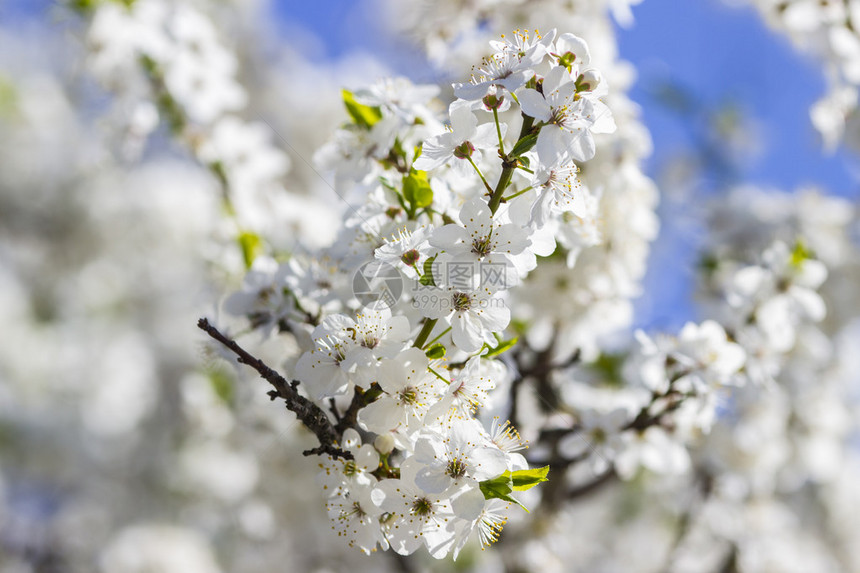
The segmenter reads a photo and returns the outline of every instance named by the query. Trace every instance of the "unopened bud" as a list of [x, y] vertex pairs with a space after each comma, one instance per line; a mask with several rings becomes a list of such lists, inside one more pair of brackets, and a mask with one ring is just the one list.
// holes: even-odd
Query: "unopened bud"
[[420, 257], [419, 252], [415, 249], [411, 249], [403, 254], [401, 257], [401, 261], [408, 266], [414, 266], [418, 261]]
[[476, 148], [468, 141], [465, 141], [460, 145], [455, 148], [453, 152], [454, 157], [461, 159], [470, 158]]
[[497, 95], [494, 93], [488, 93], [482, 100], [483, 105], [489, 110], [499, 109], [502, 105], [504, 101], [504, 95]]
[[572, 52], [568, 51], [558, 57], [558, 64], [566, 68], [570, 71], [573, 64], [576, 59], [576, 55]]
[[395, 445], [393, 436], [389, 433], [381, 434], [376, 437], [374, 441], [374, 447], [379, 453], [384, 455], [388, 454], [393, 450]]
[[576, 83], [577, 92], [584, 91], [594, 91], [599, 85], [602, 79], [600, 73], [595, 69], [589, 69], [585, 71], [577, 78]]

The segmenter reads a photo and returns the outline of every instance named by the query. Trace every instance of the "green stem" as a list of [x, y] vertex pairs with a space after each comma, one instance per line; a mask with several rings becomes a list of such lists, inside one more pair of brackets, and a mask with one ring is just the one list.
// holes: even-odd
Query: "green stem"
[[530, 186], [522, 190], [509, 196], [505, 197], [503, 197], [502, 201], [508, 201], [513, 199], [527, 192], [533, 188], [534, 187]]
[[[512, 177], [517, 165], [517, 159], [505, 156], [503, 163], [504, 167], [496, 187], [492, 194], [489, 202], [489, 206], [492, 214], [495, 214], [499, 207], [505, 190], [511, 182]], [[523, 114], [523, 121], [520, 133], [518, 137], [518, 141], [527, 135], [531, 130], [534, 123], [534, 118]]]
[[427, 339], [435, 326], [437, 322], [437, 319], [425, 319], [424, 325], [415, 340], [413, 346], [419, 349], [423, 347]]
[[450, 331], [451, 331], [452, 327], [449, 327], [446, 329], [441, 333], [433, 339], [427, 343], [428, 346], [433, 344], [436, 342], [446, 334]]
[[503, 139], [501, 131], [499, 119], [498, 114], [498, 110], [495, 108], [493, 108], [494, 119], [497, 133], [499, 141], [499, 153], [503, 156], [505, 155]]
[[445, 378], [438, 373], [433, 369], [429, 367], [428, 366], [428, 370], [438, 378], [443, 381], [450, 385], [451, 381]]
[[485, 187], [491, 195], [493, 192], [493, 188], [489, 184], [480, 170], [474, 162], [471, 157], [466, 157], [475, 170], [484, 184]]

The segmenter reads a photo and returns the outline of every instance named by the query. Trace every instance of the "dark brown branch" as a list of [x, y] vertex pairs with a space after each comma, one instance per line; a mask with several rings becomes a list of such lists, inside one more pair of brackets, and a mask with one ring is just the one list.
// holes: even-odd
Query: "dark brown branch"
[[341, 415], [338, 410], [336, 402], [333, 397], [328, 399], [329, 409], [336, 420], [334, 421], [338, 423], [341, 421]]
[[586, 495], [601, 488], [602, 486], [611, 482], [616, 477], [616, 473], [612, 468], [590, 482], [578, 486], [568, 491], [566, 495], [567, 499], [572, 499]]
[[[579, 349], [575, 351], [568, 360], [558, 364], [552, 364], [551, 359], [554, 352], [554, 342], [548, 348], [535, 353], [533, 364], [527, 368], [518, 365], [518, 375], [511, 384], [510, 393], [510, 408], [508, 418], [514, 426], [517, 426], [518, 406], [518, 394], [520, 386], [528, 379], [534, 384], [536, 393], [542, 407], [546, 413], [557, 412], [562, 401], [553, 386], [550, 377], [553, 372], [571, 367], [579, 361], [580, 355]], [[513, 356], [516, 362], [520, 362], [522, 350]]]
[[359, 410], [376, 400], [382, 392], [381, 389], [377, 383], [373, 383], [368, 390], [364, 391], [357, 387], [355, 388], [355, 392], [352, 400], [348, 408], [339, 419], [335, 428], [338, 437], [342, 436], [346, 429], [355, 427], [357, 424], [357, 417]]
[[287, 409], [295, 413], [298, 419], [310, 430], [315, 434], [320, 443], [318, 447], [302, 452], [307, 456], [314, 454], [320, 455], [327, 454], [337, 458], [352, 459], [352, 454], [343, 450], [336, 446], [339, 435], [326, 414], [321, 408], [300, 394], [297, 389], [299, 382], [295, 381], [289, 382], [283, 377], [260, 360], [246, 351], [233, 340], [225, 336], [209, 323], [207, 319], [201, 318], [198, 322], [198, 327], [214, 339], [236, 354], [240, 363], [248, 365], [254, 369], [275, 388], [267, 393], [273, 401], [278, 396], [285, 401]]
[[398, 571], [402, 573], [415, 573], [417, 570], [410, 556], [406, 556], [398, 554], [392, 550], [389, 554], [393, 559]]
[[651, 403], [642, 408], [636, 418], [623, 428], [626, 430], [635, 430], [641, 432], [652, 426], [661, 424], [664, 418], [682, 406], [688, 395], [670, 391], [669, 393], [662, 395], [655, 396], [654, 400], [659, 399], [670, 398], [671, 402], [660, 412], [652, 415], [649, 411]]
[[713, 488], [713, 478], [704, 468], [696, 472], [694, 484], [694, 490], [679, 519], [676, 527], [675, 536], [670, 549], [667, 554], [667, 558], [665, 566], [663, 570], [669, 571], [675, 557], [689, 532], [691, 524], [692, 524], [697, 510], [701, 508], [707, 501]]
[[737, 573], [737, 562], [738, 552], [737, 547], [732, 547], [731, 551], [727, 556], [724, 562], [722, 567], [720, 569], [720, 573]]

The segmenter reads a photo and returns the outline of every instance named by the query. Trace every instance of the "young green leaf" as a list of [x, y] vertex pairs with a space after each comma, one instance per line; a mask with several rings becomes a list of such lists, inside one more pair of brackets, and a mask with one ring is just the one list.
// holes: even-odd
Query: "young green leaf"
[[518, 491], [522, 491], [527, 490], [542, 482], [548, 481], [547, 475], [549, 471], [549, 465], [544, 467], [525, 470], [519, 470], [512, 473], [511, 476], [513, 490]]
[[479, 482], [479, 486], [483, 494], [485, 499], [501, 499], [518, 505], [528, 512], [528, 509], [517, 500], [509, 495], [513, 490], [513, 484], [510, 472], [506, 471], [505, 473], [495, 478]]
[[503, 353], [514, 346], [518, 342], [518, 337], [515, 337], [508, 340], [501, 341], [495, 348], [490, 348], [488, 353], [483, 356], [487, 357], [491, 357], [499, 355]]
[[433, 256], [425, 261], [423, 267], [423, 273], [419, 279], [420, 284], [427, 286], [436, 286], [433, 276], [432, 270], [433, 266], [436, 256]]
[[369, 130], [382, 118], [381, 108], [368, 106], [359, 103], [355, 100], [354, 95], [349, 91], [343, 88], [342, 93], [343, 101], [348, 113], [355, 123]]
[[441, 358], [445, 356], [447, 351], [445, 347], [441, 344], [437, 343], [432, 346], [425, 351], [426, 356], [430, 359], [437, 359]]
[[251, 232], [241, 232], [238, 238], [238, 241], [241, 248], [246, 268], [250, 268], [256, 258], [263, 251], [263, 242], [259, 236]]
[[229, 404], [232, 402], [234, 395], [234, 381], [228, 371], [216, 368], [213, 368], [207, 372], [211, 386], [215, 393], [224, 403]]
[[789, 260], [790, 265], [796, 268], [801, 266], [805, 261], [813, 257], [812, 250], [808, 249], [802, 239], [798, 239], [795, 244], [791, 253], [790, 262]]
[[519, 140], [515, 145], [510, 154], [511, 157], [518, 157], [532, 148], [537, 143], [538, 133], [530, 133]]
[[414, 209], [419, 209], [430, 206], [433, 201], [433, 192], [428, 181], [426, 172], [412, 169], [409, 174], [403, 180], [403, 193], [406, 200], [412, 205]]

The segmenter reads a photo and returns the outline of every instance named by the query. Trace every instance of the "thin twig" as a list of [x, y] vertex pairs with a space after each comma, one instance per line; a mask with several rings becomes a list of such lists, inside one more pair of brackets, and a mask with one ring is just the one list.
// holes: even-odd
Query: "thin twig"
[[295, 381], [289, 382], [283, 377], [260, 360], [249, 353], [241, 347], [233, 340], [224, 335], [208, 322], [207, 318], [201, 318], [198, 322], [198, 327], [238, 356], [238, 361], [253, 368], [275, 388], [267, 393], [273, 401], [278, 396], [285, 401], [287, 409], [295, 413], [299, 420], [316, 435], [320, 443], [318, 447], [303, 452], [304, 456], [328, 454], [336, 458], [353, 459], [352, 454], [337, 447], [338, 434], [325, 412], [318, 406], [300, 394], [297, 389], [299, 382]]
[[354, 428], [357, 424], [357, 416], [359, 411], [367, 405], [375, 401], [382, 392], [378, 384], [374, 382], [368, 390], [363, 390], [357, 387], [355, 389], [353, 398], [347, 410], [345, 411], [335, 427], [335, 431], [339, 437], [343, 435], [344, 431], [349, 428]]
[[614, 469], [610, 469], [590, 482], [578, 486], [568, 491], [566, 495], [567, 499], [572, 499], [586, 495], [600, 488], [604, 485], [610, 483], [616, 476]]

